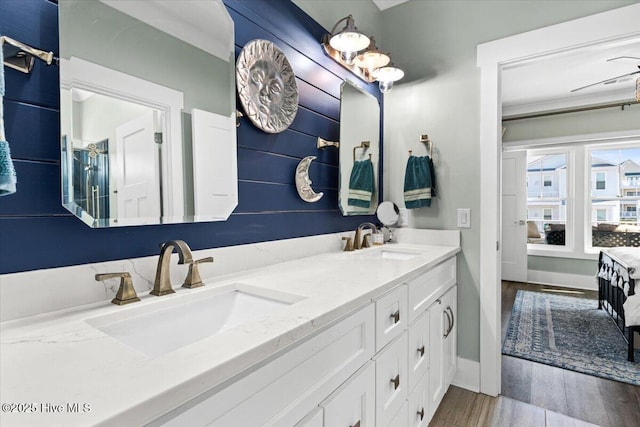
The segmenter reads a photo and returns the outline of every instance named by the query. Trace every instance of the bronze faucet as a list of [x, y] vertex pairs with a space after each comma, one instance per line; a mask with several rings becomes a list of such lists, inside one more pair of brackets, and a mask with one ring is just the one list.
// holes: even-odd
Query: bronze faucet
[[179, 259], [178, 264], [189, 264], [193, 263], [192, 254], [188, 245], [183, 240], [171, 240], [161, 245], [160, 255], [158, 261], [154, 285], [153, 289], [149, 294], [159, 296], [170, 294], [175, 292], [172, 288], [170, 280], [170, 261], [173, 250], [176, 249], [179, 255]]
[[366, 228], [371, 229], [372, 234], [378, 233], [378, 229], [372, 222], [366, 222], [359, 225], [356, 229], [354, 239], [353, 248], [356, 249], [366, 248], [370, 246], [368, 239], [368, 235], [364, 235], [361, 240], [361, 232]]

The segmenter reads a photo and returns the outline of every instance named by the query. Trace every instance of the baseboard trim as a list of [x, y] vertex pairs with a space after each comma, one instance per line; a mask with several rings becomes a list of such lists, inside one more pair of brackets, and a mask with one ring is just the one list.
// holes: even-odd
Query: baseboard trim
[[453, 385], [473, 392], [478, 393], [480, 389], [480, 364], [479, 362], [457, 357], [457, 365], [456, 374], [452, 382]]
[[535, 270], [527, 270], [527, 281], [531, 283], [551, 285], [576, 289], [597, 290], [598, 288], [593, 275], [583, 275], [564, 273]]

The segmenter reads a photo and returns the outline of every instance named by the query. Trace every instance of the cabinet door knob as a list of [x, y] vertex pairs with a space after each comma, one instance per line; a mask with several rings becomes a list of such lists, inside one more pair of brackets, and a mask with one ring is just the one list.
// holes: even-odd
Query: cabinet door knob
[[390, 380], [390, 381], [393, 385], [394, 386], [394, 390], [398, 389], [400, 382], [399, 374]]
[[390, 318], [394, 319], [394, 324], [397, 324], [399, 322], [400, 318], [400, 311], [398, 310], [392, 314], [391, 313]]
[[425, 352], [425, 347], [424, 345], [422, 346], [421, 347], [417, 349], [417, 351], [420, 355], [420, 357], [423, 357]]
[[359, 420], [353, 425], [349, 427], [360, 427], [360, 420]]
[[416, 414], [420, 416], [420, 420], [421, 422], [424, 418], [425, 410], [424, 412], [424, 407], [422, 407], [420, 411], [416, 412], [418, 413]]

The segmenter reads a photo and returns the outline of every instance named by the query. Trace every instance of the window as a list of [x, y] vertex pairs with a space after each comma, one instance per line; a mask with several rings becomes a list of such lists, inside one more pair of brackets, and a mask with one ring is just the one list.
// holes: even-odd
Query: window
[[527, 218], [529, 222], [533, 222], [542, 235], [532, 245], [548, 245], [565, 246], [565, 236], [566, 216], [568, 203], [567, 188], [568, 155], [566, 151], [550, 150], [529, 150], [527, 154]]
[[[638, 222], [637, 209], [640, 199], [640, 192], [637, 187], [640, 173], [640, 142], [623, 148], [608, 148], [604, 147], [587, 150], [589, 173], [594, 179], [591, 187], [589, 199], [592, 214], [591, 236], [584, 240], [594, 248], [637, 245], [637, 238], [628, 238], [630, 233], [640, 233], [640, 227]], [[622, 235], [621, 231], [627, 231], [626, 235]]]

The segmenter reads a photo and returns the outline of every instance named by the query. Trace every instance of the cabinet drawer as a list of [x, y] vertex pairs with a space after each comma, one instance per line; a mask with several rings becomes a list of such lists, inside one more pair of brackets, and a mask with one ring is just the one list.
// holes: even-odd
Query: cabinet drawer
[[432, 415], [432, 408], [429, 407], [429, 375], [424, 375], [418, 382], [415, 389], [410, 393], [408, 401], [408, 427], [427, 427]]
[[376, 369], [376, 425], [384, 427], [388, 425], [393, 417], [401, 407], [408, 396], [407, 371], [407, 349], [408, 343], [407, 332], [405, 331], [395, 340], [374, 357]]
[[324, 423], [323, 414], [323, 409], [320, 407], [316, 407], [313, 411], [303, 418], [300, 422], [296, 423], [294, 427], [323, 427]]
[[429, 312], [424, 312], [418, 318], [409, 328], [408, 343], [408, 386], [409, 393], [414, 390], [418, 382], [425, 374], [429, 367]]
[[324, 408], [324, 425], [328, 427], [375, 427], [375, 389], [374, 385], [375, 377], [375, 368], [373, 362], [369, 362], [326, 399], [320, 406]]
[[392, 340], [401, 334], [406, 327], [407, 323], [407, 289], [406, 285], [401, 285], [375, 301], [376, 311], [376, 351], [380, 350]]
[[408, 286], [409, 310], [408, 316], [410, 324], [423, 312], [427, 309], [432, 302], [441, 294], [444, 288], [456, 283], [456, 257], [452, 257], [420, 276], [409, 282]]
[[292, 426], [317, 406], [318, 402], [328, 395], [347, 379], [374, 355], [374, 308], [372, 303], [365, 308], [334, 325], [224, 389], [199, 402], [168, 422], [167, 425], [182, 426], [186, 425], [193, 426], [205, 425], [217, 427], [240, 426]]
[[394, 417], [390, 423], [387, 427], [407, 427], [408, 407], [408, 403], [409, 402], [405, 401], [398, 413]]

